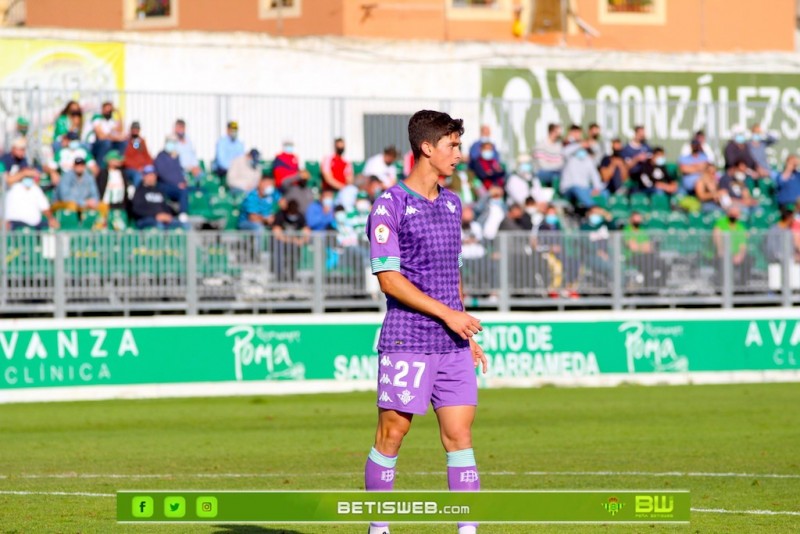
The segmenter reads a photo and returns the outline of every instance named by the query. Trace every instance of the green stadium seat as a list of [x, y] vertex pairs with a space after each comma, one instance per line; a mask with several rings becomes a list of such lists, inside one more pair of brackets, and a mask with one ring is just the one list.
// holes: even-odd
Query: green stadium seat
[[608, 200], [608, 204], [609, 208], [613, 208], [618, 206], [622, 206], [627, 207], [628, 205], [628, 200], [626, 196], [621, 194], [612, 194]]
[[125, 210], [119, 209], [114, 209], [109, 212], [108, 221], [108, 229], [111, 230], [122, 231], [128, 229], [129, 225], [129, 219], [127, 214]]
[[630, 206], [632, 210], [637, 211], [648, 211], [650, 204], [650, 200], [646, 194], [640, 193], [637, 193], [630, 195]]
[[669, 162], [665, 164], [665, 168], [668, 175], [673, 178], [678, 179], [679, 177], [679, 165], [675, 162]]
[[353, 162], [354, 174], [358, 175], [362, 174], [365, 167], [366, 163], [365, 161], [356, 161], [358, 162]]
[[262, 164], [262, 177], [268, 177], [266, 176], [272, 177], [273, 175], [273, 162], [271, 161], [263, 161]]
[[609, 208], [608, 199], [605, 195], [599, 194], [592, 197], [593, 202], [594, 201], [595, 205], [601, 208], [605, 209]]
[[61, 230], [76, 230], [80, 228], [80, 220], [77, 212], [73, 210], [62, 209], [55, 212], [55, 216], [59, 224]]
[[676, 211], [677, 212], [671, 212], [666, 218], [667, 223], [667, 227], [671, 230], [685, 230], [689, 228], [689, 221], [688, 217], [684, 214]]
[[308, 172], [310, 176], [308, 185], [311, 187], [317, 187], [321, 184], [322, 180], [320, 163], [317, 161], [307, 161], [305, 164], [305, 168]]
[[99, 212], [95, 210], [87, 210], [82, 213], [82, 216], [80, 228], [84, 230], [90, 230], [95, 229], [96, 226], [100, 225], [101, 227], [105, 227], [105, 223], [101, 220], [102, 218]]
[[650, 207], [651, 211], [656, 212], [671, 212], [670, 197], [667, 195], [653, 195], [650, 199]]

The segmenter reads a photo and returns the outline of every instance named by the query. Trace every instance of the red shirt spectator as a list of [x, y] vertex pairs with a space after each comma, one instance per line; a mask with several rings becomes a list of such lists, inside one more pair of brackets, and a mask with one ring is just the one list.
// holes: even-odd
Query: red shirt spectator
[[144, 167], [153, 164], [153, 160], [149, 153], [145, 139], [140, 136], [140, 126], [139, 122], [132, 122], [130, 130], [130, 135], [128, 139], [123, 157], [124, 161], [124, 168], [131, 169], [141, 172]]
[[275, 156], [273, 163], [273, 173], [276, 187], [283, 188], [283, 181], [290, 181], [299, 175], [299, 160], [294, 153], [294, 144], [288, 141], [283, 143], [283, 151]]
[[322, 187], [322, 191], [338, 191], [343, 187], [352, 183], [353, 179], [353, 167], [351, 163], [343, 157], [345, 149], [345, 144], [343, 138], [337, 138], [334, 143], [335, 153], [326, 157], [321, 163]]

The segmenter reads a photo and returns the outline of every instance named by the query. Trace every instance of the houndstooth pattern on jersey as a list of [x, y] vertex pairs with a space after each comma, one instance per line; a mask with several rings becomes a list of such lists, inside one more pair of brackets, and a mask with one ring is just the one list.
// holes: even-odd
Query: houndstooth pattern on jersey
[[[397, 270], [424, 293], [454, 309], [463, 310], [458, 289], [460, 272], [461, 234], [461, 203], [457, 195], [442, 187], [436, 200], [430, 201], [409, 190], [402, 183], [391, 188], [376, 200], [367, 225], [373, 269], [376, 273], [382, 270]], [[391, 297], [387, 297], [387, 311], [378, 345], [379, 352], [448, 353], [468, 347], [468, 342], [450, 331], [439, 321], [410, 309]], [[399, 258], [399, 267], [394, 258]]]

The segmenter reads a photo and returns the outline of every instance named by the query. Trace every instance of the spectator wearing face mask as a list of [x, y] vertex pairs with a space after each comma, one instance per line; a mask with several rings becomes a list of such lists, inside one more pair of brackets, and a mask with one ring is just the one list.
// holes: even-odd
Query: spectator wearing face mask
[[353, 166], [344, 156], [346, 146], [343, 138], [337, 138], [334, 142], [334, 154], [325, 157], [321, 163], [322, 189], [324, 191], [330, 190], [336, 192], [348, 185], [353, 183]]
[[285, 140], [282, 145], [282, 150], [274, 158], [272, 167], [276, 185], [280, 190], [285, 190], [292, 185], [294, 181], [298, 180], [300, 173], [301, 163], [298, 157], [295, 153], [295, 148], [294, 143], [290, 140]]
[[611, 264], [609, 252], [609, 239], [610, 235], [608, 224], [612, 218], [610, 214], [598, 206], [594, 206], [588, 210], [580, 228], [588, 238], [580, 240], [579, 245], [581, 249], [580, 256], [583, 260], [585, 265], [591, 269], [593, 275], [593, 284], [599, 285], [609, 280], [611, 276]]
[[226, 182], [229, 189], [234, 195], [240, 195], [248, 193], [257, 187], [261, 177], [262, 173], [260, 152], [256, 148], [252, 148], [249, 152], [234, 159], [226, 176]]
[[292, 181], [291, 185], [282, 189], [285, 193], [285, 199], [289, 201], [293, 200], [297, 202], [301, 214], [305, 214], [309, 206], [314, 202], [315, 198], [314, 193], [310, 187], [308, 187], [309, 173], [305, 170], [301, 170], [297, 176], [297, 179]]
[[244, 144], [238, 138], [238, 132], [239, 130], [237, 121], [228, 121], [226, 134], [219, 138], [216, 145], [215, 158], [212, 166], [214, 171], [221, 177], [225, 177], [232, 162], [235, 158], [242, 155], [245, 151]]
[[720, 178], [718, 186], [720, 194], [720, 204], [725, 210], [731, 206], [737, 206], [741, 215], [745, 219], [749, 219], [752, 211], [759, 203], [752, 197], [746, 184], [747, 174], [744, 162], [735, 162]]
[[273, 237], [276, 241], [274, 248], [273, 265], [278, 281], [293, 281], [300, 261], [301, 250], [309, 241], [310, 230], [296, 200], [287, 200], [285, 209], [278, 212], [272, 226]]
[[762, 128], [761, 124], [757, 123], [752, 126], [750, 140], [748, 143], [748, 148], [756, 165], [755, 171], [759, 178], [770, 177], [770, 166], [767, 156], [767, 148], [776, 143], [778, 140], [777, 136], [770, 133], [765, 133]]
[[738, 125], [732, 129], [733, 136], [726, 146], [724, 151], [726, 168], [740, 161], [744, 162], [746, 166], [748, 174], [752, 173], [755, 174], [757, 165], [750, 152], [746, 131], [742, 126]]
[[612, 142], [611, 147], [612, 151], [611, 154], [604, 156], [601, 161], [599, 167], [599, 172], [602, 180], [605, 185], [605, 190], [610, 194], [614, 194], [621, 190], [628, 179], [629, 173], [627, 165], [622, 155], [623, 144], [619, 138], [615, 138]]
[[533, 223], [529, 214], [525, 211], [521, 205], [517, 204], [512, 204], [508, 209], [505, 216], [498, 229], [500, 231], [531, 231], [533, 228]]
[[149, 152], [145, 139], [140, 134], [141, 130], [139, 121], [134, 121], [131, 125], [130, 132], [123, 157], [124, 163], [124, 168], [130, 181], [137, 185], [142, 182], [142, 170], [145, 166], [153, 164], [153, 160]]
[[680, 171], [683, 176], [681, 186], [684, 192], [691, 193], [695, 191], [696, 186], [707, 166], [711, 161], [703, 150], [701, 142], [696, 139], [691, 141], [690, 146], [690, 152], [681, 156], [678, 160], [678, 164]]
[[650, 158], [652, 154], [652, 150], [647, 142], [645, 130], [643, 126], [636, 126], [634, 129], [634, 136], [622, 150], [622, 155], [625, 160], [631, 174], [640, 172], [640, 168], [643, 162]]
[[553, 298], [577, 298], [576, 285], [580, 269], [580, 259], [575, 255], [566, 255], [560, 217], [555, 207], [550, 204], [545, 211], [543, 221], [539, 224], [532, 246], [542, 257], [546, 266], [546, 280], [549, 296]]
[[100, 203], [100, 196], [94, 177], [88, 169], [85, 161], [81, 158], [75, 158], [73, 169], [63, 174], [56, 190], [56, 197], [58, 201], [53, 205], [53, 210], [64, 209], [75, 211], [92, 210], [96, 209], [106, 215], [109, 207]]
[[83, 113], [80, 105], [77, 101], [71, 100], [64, 107], [57, 118], [54, 124], [53, 141], [54, 139], [54, 150], [57, 150], [61, 145], [61, 138], [69, 131], [75, 132], [79, 137], [83, 130]]
[[11, 185], [5, 194], [4, 217], [11, 230], [25, 229], [44, 230], [49, 228], [58, 229], [58, 222], [53, 216], [46, 196], [38, 184], [38, 177], [25, 175]]
[[493, 186], [489, 188], [488, 195], [485, 201], [485, 205], [481, 207], [480, 212], [479, 223], [482, 225], [484, 238], [490, 241], [495, 239], [501, 224], [505, 218], [507, 210], [507, 205], [504, 199], [504, 192], [502, 188], [498, 186]]
[[505, 177], [505, 172], [500, 161], [495, 152], [491, 143], [483, 143], [481, 149], [479, 160], [471, 160], [470, 165], [475, 175], [482, 183], [485, 189], [495, 185], [503, 188]]
[[306, 212], [306, 218], [307, 224], [312, 231], [323, 231], [333, 229], [335, 226], [334, 203], [334, 194], [332, 188], [321, 193], [319, 200], [313, 202], [308, 208]]
[[38, 180], [40, 176], [39, 172], [29, 161], [27, 157], [27, 143], [25, 139], [19, 138], [12, 143], [11, 150], [5, 154], [0, 159], [5, 175], [6, 184], [9, 186], [27, 177]]
[[130, 183], [122, 169], [123, 161], [122, 157], [117, 151], [113, 150], [106, 155], [106, 168], [101, 170], [97, 176], [96, 180], [99, 195], [102, 203], [108, 205], [110, 210], [117, 209], [129, 211], [130, 205], [128, 187]]
[[712, 164], [706, 162], [706, 168], [701, 174], [695, 185], [694, 195], [701, 204], [701, 210], [706, 213], [714, 212], [719, 209], [719, 205], [720, 193], [718, 183], [717, 168]]
[[[681, 157], [694, 154], [696, 155], [700, 153], [704, 154], [708, 162], [715, 163], [715, 154], [707, 140], [704, 130], [698, 130], [690, 141], [682, 146], [680, 154]], [[697, 145], [697, 149], [695, 148], [695, 144]]]
[[104, 165], [105, 155], [112, 149], [120, 152], [124, 152], [126, 139], [127, 137], [123, 129], [123, 123], [120, 115], [111, 101], [102, 103], [101, 113], [94, 116], [91, 122], [93, 139], [92, 152], [94, 158], [101, 166]]
[[641, 213], [634, 211], [630, 215], [629, 224], [623, 229], [624, 253], [627, 261], [634, 266], [641, 275], [645, 289], [653, 290], [657, 289], [656, 283], [666, 280], [666, 265], [658, 256], [655, 246], [647, 230], [642, 228], [643, 218]]
[[591, 123], [588, 127], [587, 133], [588, 135], [589, 149], [592, 154], [596, 166], [599, 167], [605, 156], [605, 151], [602, 140], [602, 135], [600, 126], [596, 123]]
[[734, 274], [734, 284], [739, 287], [747, 285], [754, 262], [754, 257], [747, 252], [747, 230], [740, 220], [741, 214], [738, 206], [732, 204], [727, 210], [726, 214], [717, 220], [713, 228], [713, 238], [716, 252], [717, 264], [716, 274], [717, 278], [717, 285], [721, 285], [721, 274], [724, 268], [723, 263], [726, 259], [725, 252], [724, 236], [728, 235], [729, 244]]
[[170, 136], [166, 140], [164, 148], [157, 156], [154, 162], [154, 166], [158, 177], [158, 188], [166, 198], [179, 203], [179, 209], [178, 220], [182, 223], [186, 223], [188, 219], [188, 185], [186, 181], [184, 172], [178, 157], [177, 147], [177, 143], [174, 137]]
[[279, 209], [279, 205], [281, 198], [280, 192], [276, 189], [273, 178], [269, 176], [262, 176], [257, 187], [248, 193], [241, 206], [240, 213], [240, 218], [238, 222], [238, 229], [263, 233], [265, 229], [271, 228], [275, 221], [275, 216]]
[[98, 173], [98, 167], [92, 157], [91, 152], [79, 141], [77, 132], [69, 131], [61, 137], [60, 147], [53, 157], [61, 174], [73, 170], [74, 161], [79, 158], [84, 160], [93, 174]]
[[678, 189], [678, 185], [674, 177], [669, 174], [666, 168], [666, 158], [663, 148], [659, 147], [655, 147], [651, 158], [643, 162], [640, 167], [640, 171], [631, 175], [634, 182], [632, 193], [643, 193], [649, 195], [672, 195], [676, 193]]
[[561, 140], [562, 130], [559, 124], [552, 123], [548, 125], [548, 134], [547, 138], [536, 145], [533, 152], [533, 161], [537, 176], [542, 184], [550, 186], [560, 176], [564, 165], [563, 144]]
[[186, 132], [186, 123], [182, 118], [175, 121], [174, 130], [174, 135], [177, 141], [178, 152], [180, 161], [184, 171], [189, 173], [196, 178], [202, 174], [200, 166], [200, 162], [193, 144]]
[[131, 211], [137, 228], [141, 229], [154, 228], [165, 230], [170, 229], [187, 228], [187, 223], [183, 223], [173, 216], [173, 211], [166, 202], [166, 198], [157, 184], [156, 168], [152, 165], [144, 167], [141, 186], [137, 187], [131, 203]]
[[470, 147], [468, 155], [470, 164], [471, 162], [479, 160], [481, 157], [481, 153], [485, 144], [490, 144], [493, 152], [493, 158], [499, 158], [496, 147], [492, 140], [491, 129], [489, 125], [480, 125], [480, 136]]
[[521, 205], [525, 205], [530, 197], [535, 203], [543, 211], [552, 199], [554, 193], [552, 188], [543, 188], [539, 178], [534, 172], [531, 157], [526, 154], [520, 154], [517, 159], [517, 166], [515, 172], [510, 175], [505, 185], [505, 189], [507, 196], [511, 202]]
[[586, 209], [596, 206], [592, 197], [604, 190], [601, 177], [587, 148], [588, 144], [583, 140], [579, 127], [572, 127], [568, 138], [570, 142], [563, 149], [565, 163], [560, 184], [560, 190], [563, 196], [576, 207]]

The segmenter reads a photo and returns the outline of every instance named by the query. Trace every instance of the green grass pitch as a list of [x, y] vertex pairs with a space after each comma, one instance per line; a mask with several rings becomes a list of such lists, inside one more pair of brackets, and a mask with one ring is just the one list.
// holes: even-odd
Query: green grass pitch
[[[375, 418], [374, 393], [353, 394], [0, 405], [2, 452], [0, 456], [0, 532], [89, 532], [277, 534], [366, 532], [366, 525], [116, 525], [114, 491], [121, 489], [362, 489], [363, 465], [373, 438]], [[484, 525], [480, 533], [609, 532], [757, 532], [800, 532], [800, 384], [766, 384], [756, 385], [482, 390], [473, 440], [484, 489], [690, 489], [693, 495], [691, 525]], [[417, 417], [400, 455], [396, 485], [398, 489], [446, 489], [445, 458], [438, 439], [435, 416]], [[392, 533], [455, 533], [455, 525], [397, 525]], [[795, 514], [727, 513], [722, 511], [791, 512]]]

